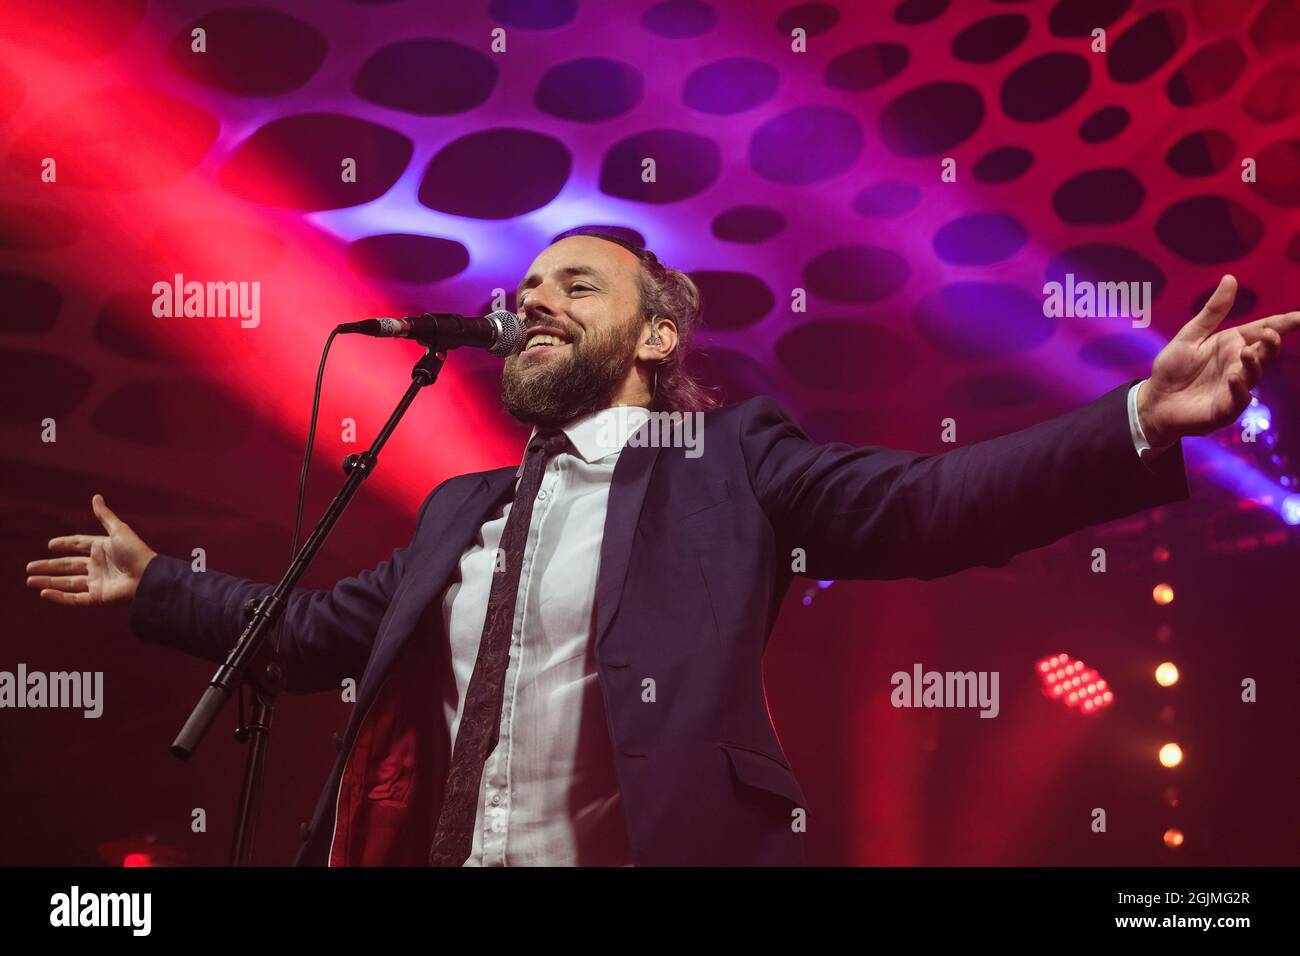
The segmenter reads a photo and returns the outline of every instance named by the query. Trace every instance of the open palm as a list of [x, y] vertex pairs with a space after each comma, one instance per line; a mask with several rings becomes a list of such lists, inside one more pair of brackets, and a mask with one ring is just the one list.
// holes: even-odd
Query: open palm
[[1243, 325], [1216, 331], [1231, 310], [1237, 290], [1236, 278], [1225, 276], [1200, 313], [1184, 326], [1156, 357], [1151, 374], [1139, 393], [1139, 413], [1144, 433], [1153, 446], [1168, 445], [1182, 436], [1205, 434], [1233, 422], [1250, 403], [1250, 390], [1261, 381], [1263, 364], [1277, 355], [1283, 335], [1300, 328], [1300, 311], [1270, 316]]
[[145, 544], [126, 523], [121, 521], [107, 506], [102, 496], [96, 494], [92, 500], [92, 509], [108, 534], [102, 535], [77, 534], [53, 538], [48, 544], [50, 551], [70, 551], [74, 555], [32, 561], [27, 564], [27, 587], [39, 589], [41, 598], [63, 605], [100, 605], [133, 598], [145, 568], [156, 553]]

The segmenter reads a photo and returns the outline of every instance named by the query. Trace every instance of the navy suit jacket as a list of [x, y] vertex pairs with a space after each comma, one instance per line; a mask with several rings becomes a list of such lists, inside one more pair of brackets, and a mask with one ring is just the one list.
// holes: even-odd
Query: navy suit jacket
[[[795, 864], [803, 861], [798, 809], [811, 812], [774, 731], [763, 692], [762, 657], [801, 548], [809, 579], [934, 578], [974, 566], [993, 566], [1089, 525], [1188, 496], [1181, 447], [1175, 446], [1151, 463], [1140, 462], [1131, 441], [1125, 403], [1130, 382], [1065, 415], [1005, 436], [936, 454], [812, 442], [773, 399], [764, 397], [705, 413], [703, 455], [690, 459], [681, 448], [625, 447], [613, 474], [595, 596], [594, 649], [633, 859], [636, 864]], [[439, 598], [488, 515], [513, 495], [515, 466], [447, 479], [424, 500], [413, 540], [379, 565], [324, 591], [296, 592], [287, 610], [282, 649], [290, 692], [337, 690], [344, 678], [358, 677], [358, 701], [297, 861], [302, 864], [424, 863], [449, 755], [433, 681], [447, 669]], [[220, 662], [245, 624], [243, 605], [271, 588], [213, 571], [193, 574], [188, 563], [161, 555], [148, 566], [133, 605], [132, 624], [139, 637]], [[643, 680], [654, 680], [655, 701], [643, 701]]]

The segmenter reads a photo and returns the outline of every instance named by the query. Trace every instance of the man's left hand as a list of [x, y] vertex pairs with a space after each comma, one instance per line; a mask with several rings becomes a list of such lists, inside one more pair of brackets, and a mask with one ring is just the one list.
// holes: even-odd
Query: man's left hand
[[1279, 353], [1282, 336], [1300, 329], [1300, 311], [1270, 316], [1239, 326], [1216, 331], [1231, 310], [1238, 286], [1234, 277], [1226, 274], [1200, 313], [1187, 323], [1156, 357], [1151, 374], [1138, 393], [1138, 416], [1146, 440], [1156, 448], [1170, 445], [1183, 436], [1207, 434], [1234, 421], [1250, 403], [1250, 390], [1260, 382], [1264, 363]]

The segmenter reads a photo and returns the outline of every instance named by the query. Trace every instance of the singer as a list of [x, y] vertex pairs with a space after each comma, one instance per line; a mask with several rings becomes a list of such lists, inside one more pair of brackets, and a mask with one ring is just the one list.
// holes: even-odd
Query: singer
[[[1222, 428], [1239, 416], [1284, 335], [1300, 327], [1300, 311], [1219, 329], [1234, 302], [1236, 281], [1226, 275], [1204, 308], [1158, 353], [1148, 378], [1119, 385], [1082, 408], [1025, 430], [936, 455], [811, 442], [778, 404], [767, 397], [721, 408], [683, 364], [702, 313], [692, 280], [611, 235], [580, 233], [562, 237], [536, 257], [519, 286], [518, 311], [527, 331], [505, 363], [500, 400], [512, 416], [535, 427], [518, 466], [449, 479], [427, 495], [410, 544], [328, 591], [296, 593], [285, 614], [282, 651], [292, 692], [324, 691], [360, 675], [358, 702], [297, 862], [312, 865], [788, 865], [802, 862], [801, 821], [810, 811], [771, 725], [762, 684], [762, 654], [799, 553], [814, 578], [933, 578], [973, 566], [998, 564], [1087, 526], [1188, 497], [1180, 438]], [[96, 495], [91, 504], [105, 534], [58, 536], [49, 546], [63, 555], [30, 563], [28, 584], [51, 602], [74, 606], [130, 601], [137, 636], [219, 662], [244, 625], [243, 605], [271, 588], [156, 554]], [[631, 439], [662, 413], [699, 414], [701, 454]]]

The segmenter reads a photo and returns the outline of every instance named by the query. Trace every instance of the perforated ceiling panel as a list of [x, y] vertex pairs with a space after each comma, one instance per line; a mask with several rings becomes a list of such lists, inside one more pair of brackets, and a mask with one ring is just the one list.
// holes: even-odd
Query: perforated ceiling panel
[[[69, 5], [62, 21], [10, 11], [5, 32], [29, 63], [53, 60], [41, 90], [10, 67], [0, 71], [0, 119], [5, 123], [3, 295], [31, 334], [6, 341], [12, 382], [29, 395], [56, 379], [61, 410], [81, 411], [114, 442], [195, 442], [182, 409], [212, 400], [207, 385], [157, 372], [158, 356], [175, 352], [143, 311], [149, 276], [185, 270], [189, 245], [220, 243], [230, 277], [262, 277], [268, 285], [265, 322], [300, 329], [300, 354], [220, 338], [221, 347], [266, 371], [292, 365], [292, 392], [261, 412], [294, 436], [323, 328], [371, 308], [486, 310], [496, 289], [512, 290], [532, 257], [560, 231], [589, 223], [622, 228], [695, 277], [705, 295], [707, 329], [695, 364], [732, 401], [767, 392], [785, 400], [816, 437], [939, 448], [939, 420], [955, 417], [965, 441], [1033, 422], [1142, 373], [1159, 345], [1197, 309], [1225, 270], [1241, 279], [1240, 316], [1294, 308], [1300, 249], [1300, 7], [1294, 1], [1153, 3], [1095, 0], [1030, 3], [560, 2], [404, 3]], [[271, 271], [302, 231], [320, 231], [361, 290], [346, 315], [304, 311]], [[1093, 281], [1149, 282], [1154, 298], [1149, 329], [1122, 318], [1046, 318], [1042, 285], [1070, 274]], [[452, 360], [499, 445], [451, 451], [435, 474], [508, 460], [517, 433], [493, 406], [498, 367], [479, 355]], [[50, 267], [50, 260], [99, 261], [104, 241], [95, 207], [126, 203], [139, 217], [127, 283]], [[55, 141], [78, 143], [60, 159], [60, 190], [36, 187], [32, 174]], [[75, 326], [124, 363], [100, 366], [98, 350], [72, 357], [55, 345]], [[10, 422], [49, 408], [46, 398], [5, 406]], [[1277, 402], [1289, 407], [1290, 359], [1276, 378]], [[436, 476], [424, 473], [401, 486], [410, 500]], [[165, 407], [176, 415], [133, 425], [122, 422]], [[355, 182], [340, 177], [341, 160], [356, 160]], [[90, 387], [106, 367], [116, 388]], [[202, 228], [219, 216], [219, 240]], [[1246, 159], [1258, 177], [1243, 183]]]

